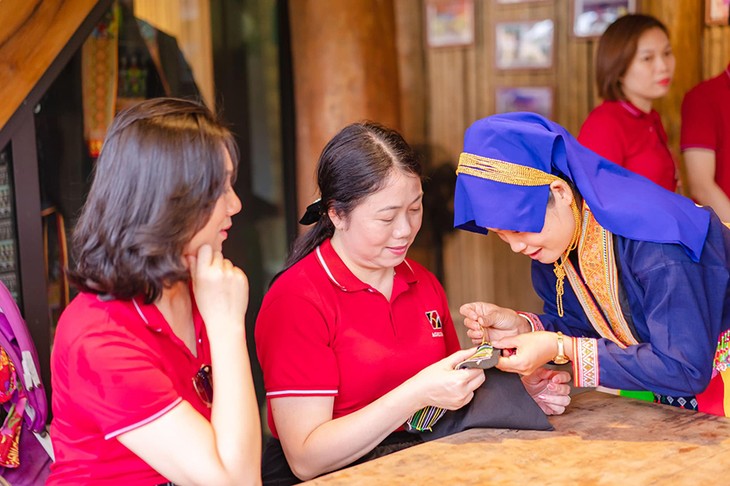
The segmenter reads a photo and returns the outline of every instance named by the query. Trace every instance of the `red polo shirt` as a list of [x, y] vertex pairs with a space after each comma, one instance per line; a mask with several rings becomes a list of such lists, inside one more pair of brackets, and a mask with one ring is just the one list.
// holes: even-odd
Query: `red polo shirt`
[[682, 105], [682, 119], [680, 145], [683, 151], [690, 148], [701, 148], [714, 151], [716, 156], [715, 175], [715, 181], [730, 198], [730, 64], [725, 71], [719, 75], [697, 85], [685, 95]]
[[392, 295], [389, 302], [380, 292], [361, 281], [348, 269], [327, 240], [315, 250], [280, 276], [265, 296], [256, 324], [255, 338], [269, 406], [268, 422], [273, 435], [278, 437], [270, 406], [271, 399], [288, 396], [334, 396], [333, 419], [359, 410], [398, 386], [424, 368], [460, 349], [443, 289], [434, 276], [419, 264], [408, 259], [396, 267]]
[[583, 145], [609, 160], [645, 177], [668, 190], [675, 192], [677, 185], [675, 162], [668, 147], [667, 136], [658, 113], [654, 109], [649, 113], [645, 113], [627, 101], [605, 101], [589, 114], [580, 130], [578, 141]]
[[197, 395], [191, 380], [202, 364], [210, 364], [210, 347], [203, 322], [194, 304], [194, 321], [198, 345], [198, 356], [194, 357], [185, 345], [173, 332], [155, 305], [143, 305], [140, 298], [135, 301], [104, 300], [94, 294], [82, 293], [75, 298], [61, 316], [55, 336], [51, 361], [53, 418], [51, 432], [55, 458], [47, 484], [154, 485], [168, 481], [118, 441], [117, 436], [155, 420], [185, 400], [210, 421], [210, 410]]

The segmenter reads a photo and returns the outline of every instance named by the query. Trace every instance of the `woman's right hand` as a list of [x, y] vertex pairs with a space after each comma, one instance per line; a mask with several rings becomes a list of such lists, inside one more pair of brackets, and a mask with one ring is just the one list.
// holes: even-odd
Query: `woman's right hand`
[[485, 381], [485, 375], [482, 369], [466, 369], [454, 370], [455, 366], [462, 361], [466, 360], [476, 352], [475, 348], [461, 350], [423, 369], [411, 379], [421, 402], [419, 409], [429, 405], [435, 406], [449, 410], [457, 410], [470, 402], [473, 397], [474, 391]]
[[243, 330], [248, 302], [249, 285], [247, 278], [243, 271], [232, 264], [230, 260], [226, 259], [220, 251], [214, 251], [210, 245], [201, 245], [196, 256], [187, 255], [191, 275], [196, 304], [210, 334], [221, 327], [230, 329], [231, 323], [239, 325]]
[[459, 351], [425, 368], [384, 395], [356, 411], [333, 419], [334, 396], [284, 396], [271, 398], [271, 412], [290, 467], [299, 478], [307, 480], [324, 473], [346, 466], [375, 448], [384, 438], [403, 425], [414, 412], [429, 405], [451, 410], [459, 409], [471, 401], [475, 390], [484, 382], [485, 376], [482, 369], [454, 370], [455, 365], [473, 355], [475, 349]]
[[487, 331], [487, 340], [491, 342], [502, 339], [506, 337], [511, 337], [532, 330], [526, 320], [518, 315], [514, 310], [497, 306], [493, 304], [481, 302], [466, 303], [460, 307], [460, 312], [464, 318], [464, 324], [467, 329], [467, 336], [471, 339], [474, 344], [481, 344], [483, 337], [483, 332]]
[[190, 271], [196, 304], [205, 324], [210, 343], [210, 351], [214, 388], [214, 394], [210, 419], [206, 418], [187, 399], [160, 416], [120, 435], [117, 440], [175, 484], [256, 484], [260, 482], [259, 468], [261, 453], [260, 439], [261, 435], [260, 420], [245, 338], [245, 314], [248, 302], [248, 282], [244, 273], [208, 245], [202, 245], [195, 255], [186, 255]]

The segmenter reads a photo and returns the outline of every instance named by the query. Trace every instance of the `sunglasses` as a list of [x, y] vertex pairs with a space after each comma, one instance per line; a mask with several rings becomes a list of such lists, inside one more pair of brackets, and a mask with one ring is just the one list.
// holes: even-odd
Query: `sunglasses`
[[203, 365], [193, 377], [192, 381], [196, 392], [199, 398], [209, 407], [211, 407], [213, 398], [213, 389], [212, 370], [211, 365]]

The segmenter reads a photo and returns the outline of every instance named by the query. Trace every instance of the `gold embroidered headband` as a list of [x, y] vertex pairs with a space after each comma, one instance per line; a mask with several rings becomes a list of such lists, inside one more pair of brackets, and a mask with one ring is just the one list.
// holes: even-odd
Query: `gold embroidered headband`
[[496, 159], [488, 158], [464, 152], [460, 156], [456, 174], [461, 173], [489, 180], [521, 186], [539, 186], [548, 185], [561, 178], [537, 169]]

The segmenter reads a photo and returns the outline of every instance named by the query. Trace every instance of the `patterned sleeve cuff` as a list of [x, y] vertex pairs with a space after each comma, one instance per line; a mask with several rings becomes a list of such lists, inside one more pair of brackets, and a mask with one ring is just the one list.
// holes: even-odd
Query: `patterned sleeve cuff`
[[539, 331], [543, 331], [544, 327], [541, 322], [538, 316], [535, 314], [527, 312], [522, 312], [520, 311], [516, 313], [521, 317], [525, 319], [530, 325], [532, 332]]
[[598, 359], [597, 340], [593, 338], [573, 338], [574, 347], [573, 352], [574, 356], [573, 363], [573, 369], [574, 383], [576, 387], [597, 387], [599, 384], [599, 366]]

